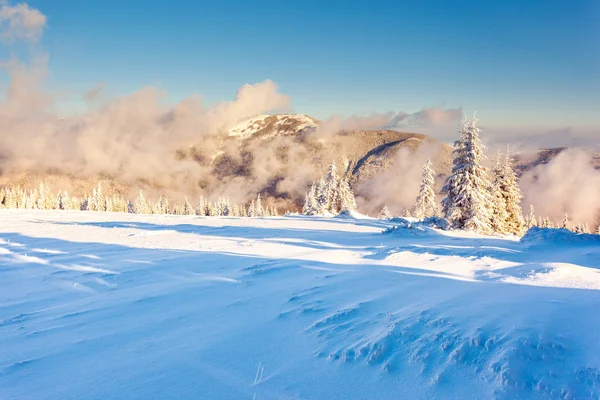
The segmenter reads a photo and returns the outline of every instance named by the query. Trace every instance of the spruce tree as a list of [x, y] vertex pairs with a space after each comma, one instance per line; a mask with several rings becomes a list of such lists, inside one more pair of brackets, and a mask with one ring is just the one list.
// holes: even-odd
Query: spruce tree
[[134, 210], [135, 213], [140, 214], [149, 214], [150, 210], [147, 202], [141, 190], [140, 189], [139, 195], [135, 203]]
[[384, 205], [379, 214], [378, 218], [381, 219], [388, 219], [392, 218], [392, 216], [389, 210], [386, 205]]
[[327, 194], [325, 188], [325, 179], [321, 178], [316, 188], [316, 205], [315, 210], [317, 214], [322, 215], [326, 213], [328, 207], [327, 202], [328, 201]]
[[563, 218], [561, 227], [564, 229], [569, 229], [569, 222], [568, 215], [565, 211], [565, 214]]
[[435, 177], [430, 158], [424, 165], [422, 171], [422, 176], [420, 188], [415, 207], [415, 216], [419, 219], [421, 219], [437, 215], [439, 211], [438, 208], [435, 197]]
[[338, 175], [336, 165], [333, 160], [328, 169], [328, 173], [323, 187], [325, 202], [325, 209], [331, 213], [336, 214], [340, 211], [339, 208], [341, 204], [341, 200], [339, 196], [340, 179]]
[[530, 205], [530, 209], [529, 214], [526, 221], [526, 226], [528, 229], [530, 228], [538, 225], [537, 218], [536, 220], [534, 206], [532, 205]]
[[492, 195], [492, 202], [491, 225], [492, 231], [503, 234], [508, 233], [507, 221], [508, 219], [507, 204], [503, 193], [504, 171], [500, 162], [500, 155], [498, 154], [496, 165], [493, 171], [494, 178], [491, 189]]
[[194, 209], [193, 208], [189, 202], [187, 197], [186, 196], [184, 200], [183, 211], [183, 215], [194, 215], [195, 213]]
[[343, 178], [341, 181], [339, 187], [339, 192], [341, 207], [341, 211], [357, 211], [357, 206], [355, 196], [353, 191], [347, 179]]
[[257, 196], [256, 202], [255, 205], [255, 216], [258, 217], [263, 217], [264, 215], [264, 210], [262, 204], [260, 193]]
[[447, 196], [442, 202], [444, 216], [451, 222], [454, 228], [486, 233], [491, 230], [490, 212], [491, 198], [487, 169], [481, 163], [486, 158], [483, 152], [485, 148], [481, 143], [479, 137], [480, 130], [477, 126], [478, 120], [474, 118], [464, 122], [461, 131], [461, 136], [455, 145], [452, 173], [441, 192]]
[[503, 196], [506, 204], [506, 209], [507, 215], [505, 224], [506, 232], [514, 234], [521, 234], [525, 225], [523, 217], [523, 213], [520, 204], [523, 198], [518, 183], [517, 178], [512, 165], [512, 160], [509, 151], [507, 151], [502, 169], [502, 183], [501, 187]]

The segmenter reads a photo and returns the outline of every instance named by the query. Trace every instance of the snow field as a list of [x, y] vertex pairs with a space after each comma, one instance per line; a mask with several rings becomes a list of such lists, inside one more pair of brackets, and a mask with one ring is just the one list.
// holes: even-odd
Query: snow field
[[303, 217], [271, 218], [209, 218], [59, 211], [0, 210], [0, 399], [163, 398], [247, 399], [528, 398], [598, 398], [600, 394], [600, 273], [600, 244], [598, 237], [537, 229], [520, 241], [515, 238], [496, 238], [453, 231], [445, 232], [416, 224], [385, 235], [380, 232], [398, 223], [371, 219]]

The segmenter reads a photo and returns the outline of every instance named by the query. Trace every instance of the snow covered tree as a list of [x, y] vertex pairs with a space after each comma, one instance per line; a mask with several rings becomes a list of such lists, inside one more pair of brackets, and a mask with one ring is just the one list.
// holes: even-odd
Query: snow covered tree
[[413, 217], [412, 216], [412, 215], [409, 209], [407, 208], [405, 208], [402, 213], [402, 217], [407, 218]]
[[36, 208], [43, 210], [47, 210], [52, 208], [52, 204], [53, 202], [52, 197], [50, 191], [48, 187], [44, 182], [40, 182]]
[[512, 165], [512, 160], [508, 149], [502, 166], [501, 181], [501, 191], [505, 201], [507, 216], [505, 222], [505, 228], [508, 233], [517, 234], [521, 234], [525, 225], [523, 217], [523, 213], [520, 204], [523, 198], [518, 183], [517, 178]]
[[259, 193], [256, 200], [254, 212], [256, 217], [260, 217], [259, 218], [264, 216], [264, 210], [262, 204], [260, 193]]
[[150, 208], [141, 190], [140, 190], [138, 198], [136, 200], [134, 208], [134, 212], [138, 214], [150, 214]]
[[187, 197], [186, 196], [184, 200], [183, 211], [183, 215], [194, 215], [195, 213], [195, 211], [189, 202]]
[[91, 201], [94, 206], [93, 211], [105, 211], [104, 204], [104, 197], [102, 191], [101, 183], [99, 182], [97, 186], [94, 191], [93, 197]]
[[355, 196], [353, 191], [347, 179], [343, 178], [340, 182], [339, 187], [339, 193], [341, 208], [340, 206], [340, 211], [357, 211], [357, 206]]
[[252, 200], [250, 206], [248, 207], [247, 216], [250, 217], [256, 217], [256, 208], [254, 200]]
[[104, 211], [109, 212], [114, 212], [114, 210], [113, 203], [111, 198], [107, 196], [106, 198], [105, 196], [104, 207]]
[[565, 214], [563, 218], [561, 227], [564, 229], [569, 229], [569, 220], [568, 215], [565, 211]]
[[416, 218], [421, 219], [438, 215], [439, 211], [435, 197], [435, 177], [430, 158], [424, 165], [422, 171], [422, 178], [419, 193], [416, 201], [415, 212]]
[[310, 189], [307, 193], [305, 197], [305, 201], [302, 212], [306, 215], [311, 215], [317, 213], [317, 189], [314, 181]]
[[337, 214], [341, 205], [341, 198], [339, 198], [340, 178], [337, 172], [337, 168], [335, 162], [333, 160], [328, 169], [328, 171], [323, 188], [323, 193], [325, 206], [325, 210], [326, 210], [333, 214]]
[[537, 218], [536, 220], [534, 206], [532, 205], [530, 205], [530, 209], [529, 214], [526, 220], [526, 226], [528, 229], [530, 228], [538, 225]]
[[315, 212], [320, 215], [322, 215], [326, 213], [328, 207], [327, 202], [327, 195], [325, 191], [325, 181], [322, 177], [317, 185], [316, 190], [316, 208]]
[[386, 205], [384, 205], [379, 214], [378, 218], [381, 219], [388, 219], [392, 218], [392, 216], [389, 210]]
[[454, 228], [486, 233], [491, 230], [490, 212], [491, 198], [487, 169], [481, 163], [486, 158], [483, 152], [485, 148], [481, 143], [479, 137], [480, 130], [477, 126], [478, 120], [474, 118], [464, 122], [461, 131], [461, 137], [455, 144], [454, 156], [452, 173], [442, 190], [446, 196], [442, 202], [444, 216], [451, 222]]
[[494, 179], [491, 187], [492, 199], [492, 211], [490, 219], [491, 221], [491, 227], [494, 232], [504, 234], [509, 232], [507, 225], [508, 215], [506, 200], [503, 192], [504, 172], [500, 162], [500, 155], [498, 155], [496, 165], [493, 171]]

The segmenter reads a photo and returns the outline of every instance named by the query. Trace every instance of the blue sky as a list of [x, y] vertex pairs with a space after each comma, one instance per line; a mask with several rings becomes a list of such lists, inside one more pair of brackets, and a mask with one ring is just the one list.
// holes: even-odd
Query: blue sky
[[527, 0], [469, 1], [465, 0], [353, 1], [195, 1], [34, 0], [27, 2], [48, 17], [46, 29], [40, 45], [50, 56], [50, 86], [78, 94], [104, 81], [111, 94], [127, 93], [146, 85], [159, 85], [175, 100], [200, 92], [210, 102], [230, 100], [241, 85], [271, 79], [291, 98], [294, 110], [321, 118], [336, 114], [346, 115], [393, 111], [415, 112], [424, 107], [464, 108], [468, 112], [475, 111], [490, 126], [513, 128], [600, 130], [600, 2], [596, 0]]

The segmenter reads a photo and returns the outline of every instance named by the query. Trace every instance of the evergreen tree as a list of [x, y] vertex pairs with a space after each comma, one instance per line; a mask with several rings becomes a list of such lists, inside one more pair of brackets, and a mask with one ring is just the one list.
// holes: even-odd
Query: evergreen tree
[[195, 213], [195, 211], [189, 202], [186, 196], [185, 198], [183, 208], [183, 215], [194, 215]]
[[104, 197], [102, 192], [101, 183], [99, 182], [95, 191], [94, 201], [95, 209], [94, 211], [105, 211], [104, 204]]
[[355, 196], [353, 191], [347, 179], [342, 179], [339, 186], [339, 192], [341, 207], [341, 211], [357, 211], [357, 206]]
[[337, 170], [335, 162], [333, 160], [328, 169], [328, 174], [327, 174], [323, 188], [324, 204], [325, 204], [324, 208], [332, 214], [336, 214], [340, 211], [339, 208], [341, 205], [341, 198], [339, 197], [340, 179]]
[[104, 211], [108, 212], [112, 212], [116, 211], [114, 209], [113, 203], [111, 198], [107, 196], [106, 198], [105, 196], [104, 207]]
[[315, 210], [316, 214], [323, 215], [327, 210], [328, 206], [327, 201], [328, 201], [327, 194], [325, 190], [325, 179], [321, 178], [316, 188], [316, 205]]
[[40, 182], [39, 189], [39, 191], [37, 201], [37, 206], [36, 208], [43, 210], [45, 210], [50, 209], [50, 205], [52, 201], [50, 197], [50, 192], [48, 187], [44, 182]]
[[537, 221], [535, 216], [534, 207], [533, 205], [530, 205], [530, 209], [529, 214], [526, 220], [526, 226], [528, 229], [530, 228], [538, 225]]
[[430, 158], [424, 165], [422, 171], [422, 177], [419, 194], [416, 201], [415, 212], [416, 218], [421, 219], [437, 215], [439, 211], [435, 197], [435, 177]]
[[523, 213], [520, 204], [523, 198], [518, 183], [517, 178], [512, 165], [512, 160], [509, 151], [507, 151], [502, 169], [502, 183], [501, 187], [503, 196], [506, 204], [507, 217], [505, 222], [506, 232], [514, 234], [521, 234], [525, 225], [523, 217]]
[[477, 126], [478, 119], [464, 122], [461, 131], [461, 138], [455, 144], [452, 174], [448, 179], [442, 191], [446, 196], [442, 203], [444, 216], [451, 222], [454, 228], [463, 229], [485, 233], [491, 230], [490, 212], [491, 196], [489, 191], [490, 185], [487, 170], [481, 163], [486, 158], [483, 152], [485, 148], [481, 143], [479, 137], [480, 130]]
[[205, 199], [203, 195], [201, 195], [199, 199], [197, 209], [196, 211], [197, 215], [204, 216], [206, 216], [206, 203]]
[[508, 215], [507, 206], [505, 197], [503, 193], [504, 171], [500, 163], [500, 155], [498, 155], [496, 165], [493, 171], [494, 179], [491, 189], [492, 195], [491, 227], [494, 232], [504, 234], [510, 232], [507, 225]]
[[384, 206], [381, 210], [378, 217], [380, 219], [388, 219], [392, 218], [392, 216], [389, 210], [385, 204]]
[[314, 181], [310, 189], [307, 193], [305, 197], [305, 202], [303, 208], [303, 214], [308, 215], [312, 215], [316, 213], [318, 208], [317, 195], [317, 188]]
[[569, 229], [569, 222], [568, 215], [565, 211], [565, 214], [562, 221], [562, 226], [560, 226], [564, 229]]
[[264, 210], [262, 205], [260, 193], [257, 196], [256, 202], [255, 205], [255, 216], [258, 217], [263, 217], [264, 215]]
[[150, 209], [146, 200], [141, 190], [140, 189], [139, 195], [135, 203], [134, 210], [135, 213], [140, 214], [150, 214]]
[[256, 217], [256, 211], [255, 204], [254, 200], [252, 200], [250, 206], [248, 207], [247, 216], [250, 217]]

